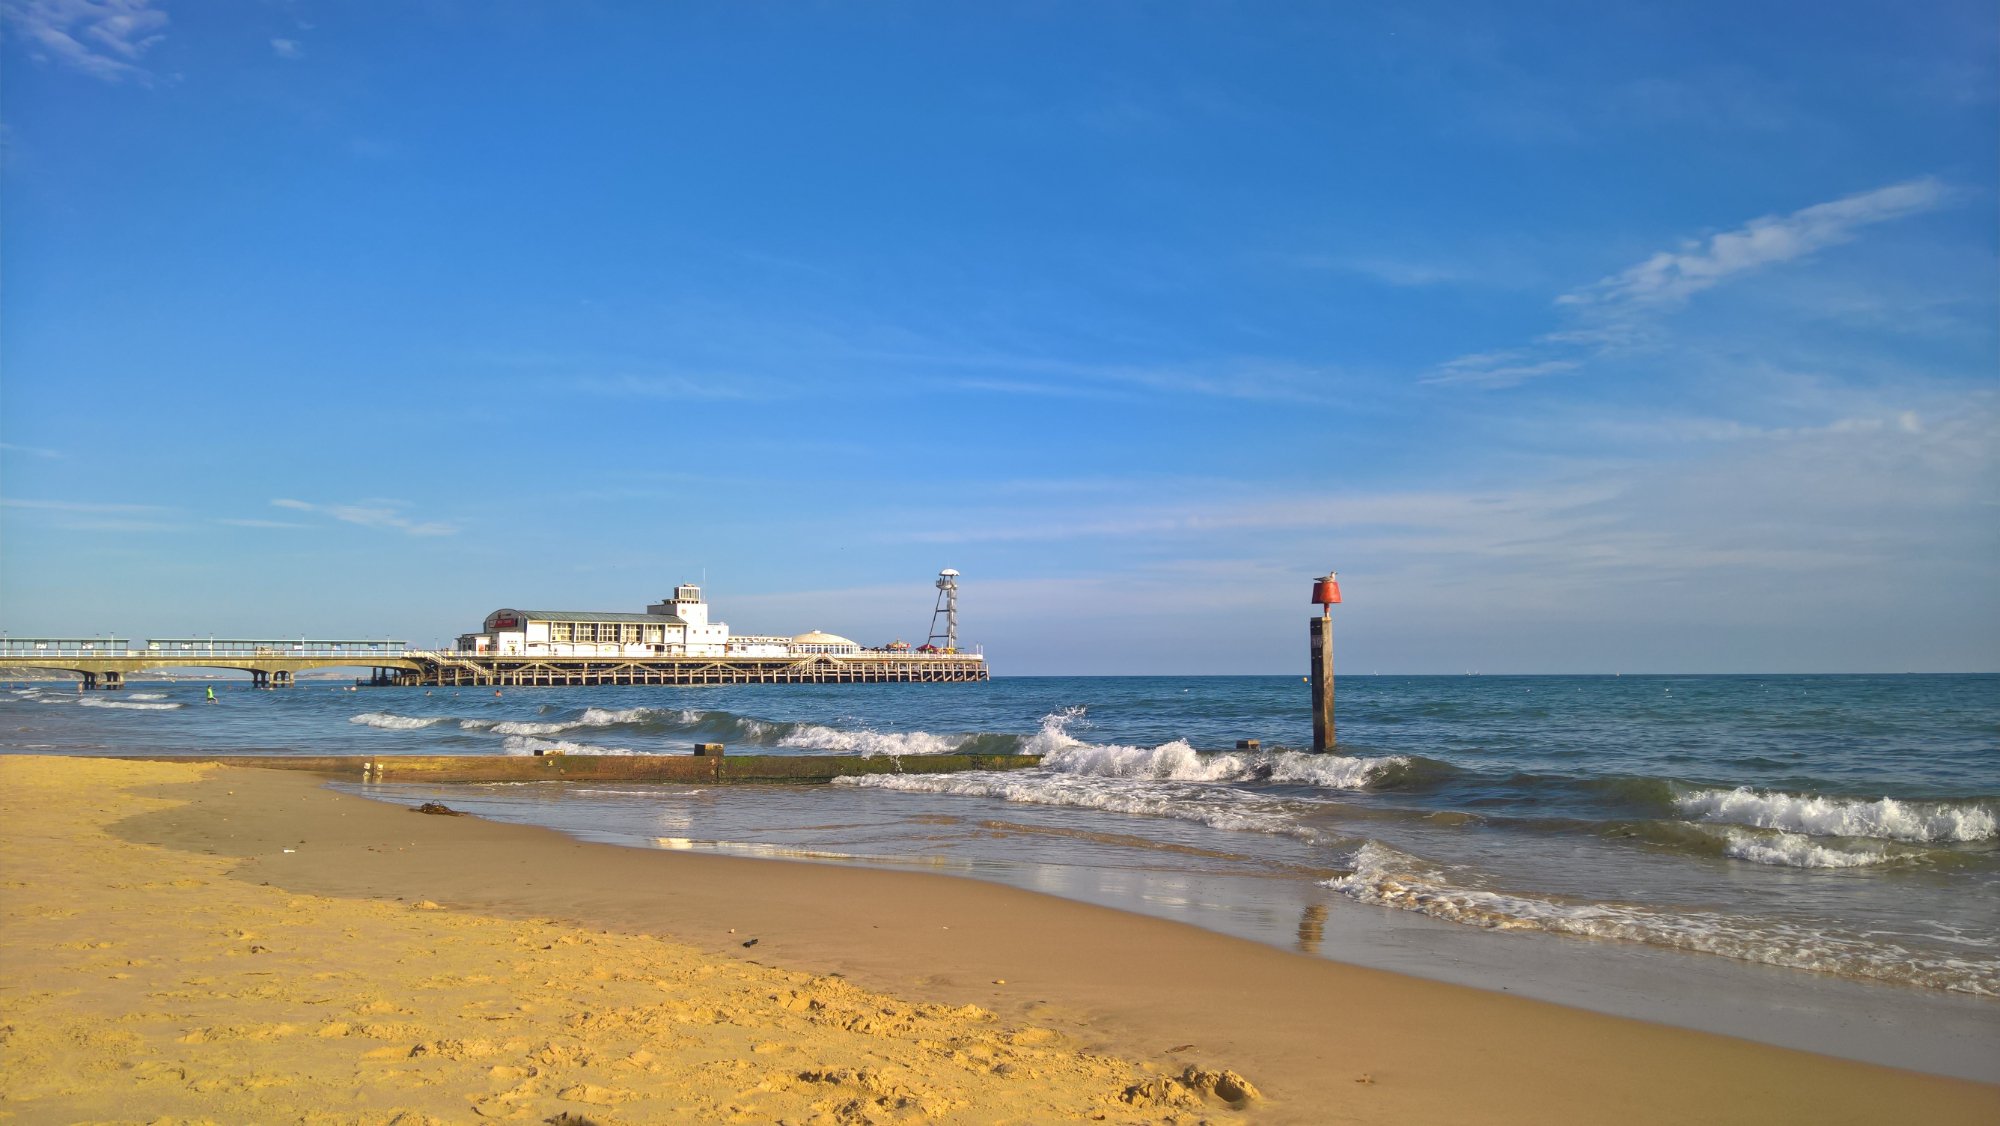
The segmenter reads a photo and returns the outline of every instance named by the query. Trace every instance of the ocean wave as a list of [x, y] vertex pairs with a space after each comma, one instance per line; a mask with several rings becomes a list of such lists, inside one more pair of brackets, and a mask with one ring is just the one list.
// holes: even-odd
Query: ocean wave
[[157, 711], [182, 709], [185, 705], [179, 702], [167, 703], [130, 702], [82, 696], [75, 702], [81, 706], [127, 710], [146, 710]]
[[367, 712], [350, 717], [349, 723], [389, 730], [409, 730], [422, 728], [446, 721], [447, 717], [412, 717], [380, 712]]
[[1272, 781], [1326, 789], [1359, 790], [1377, 783], [1394, 771], [1409, 766], [1412, 760], [1405, 756], [1366, 757], [1304, 754], [1293, 752], [1244, 752], [1200, 753], [1182, 739], [1155, 747], [1077, 744], [1045, 755], [1042, 768], [1058, 773], [1102, 777], [1217, 783], [1248, 781]]
[[1906, 850], [1894, 850], [1883, 841], [1865, 840], [1831, 844], [1807, 835], [1776, 830], [1758, 830], [1730, 827], [1723, 831], [1723, 852], [1730, 857], [1759, 864], [1803, 868], [1848, 868], [1876, 866], [1911, 858], [1914, 854]]
[[801, 725], [778, 737], [775, 746], [858, 754], [864, 757], [879, 755], [935, 755], [956, 752], [968, 741], [969, 736], [960, 735], [946, 736], [919, 731], [907, 732], [882, 732], [871, 730], [843, 730], [814, 725]]
[[1944, 802], [1904, 801], [1887, 797], [1875, 800], [1795, 795], [1777, 791], [1763, 792], [1741, 787], [1731, 790], [1710, 789], [1681, 794], [1674, 799], [1677, 810], [1703, 821], [1734, 824], [1821, 836], [1867, 837], [1923, 843], [1984, 841], [2000, 836], [2000, 818], [1991, 804], [1978, 801]]
[[1642, 943], [1790, 968], [1868, 978], [1986, 996], [2000, 996], [2000, 961], [1923, 955], [1895, 944], [1830, 933], [1822, 927], [1760, 921], [1706, 911], [1673, 912], [1617, 903], [1573, 903], [1453, 885], [1439, 871], [1416, 858], [1372, 841], [1362, 844], [1352, 859], [1353, 871], [1323, 883], [1358, 902], [1409, 910], [1450, 922], [1497, 930], [1526, 930]]
[[167, 699], [167, 695], [163, 693], [141, 692], [126, 693], [126, 699], [144, 701], [157, 701]]
[[1346, 790], [1365, 789], [1410, 768], [1416, 760], [1404, 755], [1376, 757], [1305, 754], [1287, 751], [1200, 753], [1183, 738], [1153, 747], [1085, 743], [1070, 734], [1069, 727], [1085, 719], [1082, 708], [1070, 708], [1045, 716], [1038, 731], [1022, 742], [1021, 751], [1043, 755], [1042, 769], [1059, 773], [1099, 777], [1216, 783], [1260, 780]]
[[508, 755], [527, 756], [543, 754], [596, 755], [637, 755], [650, 753], [628, 748], [612, 748], [561, 740], [548, 740], [529, 735], [508, 735], [503, 742], [503, 752]]
[[984, 797], [1019, 803], [1070, 807], [1189, 821], [1224, 830], [1256, 832], [1311, 840], [1318, 837], [1272, 804], [1228, 789], [1144, 780], [1116, 780], [1095, 776], [1068, 776], [1033, 770], [996, 772], [986, 771], [924, 775], [890, 774], [834, 778], [834, 784], [895, 791]]

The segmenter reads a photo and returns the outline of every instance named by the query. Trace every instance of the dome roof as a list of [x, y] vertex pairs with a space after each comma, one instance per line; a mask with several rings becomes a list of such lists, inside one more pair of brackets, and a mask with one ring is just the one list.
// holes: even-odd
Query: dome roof
[[833, 645], [854, 646], [858, 647], [858, 643], [846, 638], [821, 631], [814, 630], [794, 636], [791, 640], [793, 644]]

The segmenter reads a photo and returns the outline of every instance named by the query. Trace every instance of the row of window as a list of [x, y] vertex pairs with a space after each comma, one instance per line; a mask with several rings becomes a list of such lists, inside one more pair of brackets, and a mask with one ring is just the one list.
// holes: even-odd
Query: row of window
[[622, 644], [662, 644], [665, 640], [665, 626], [643, 623], [594, 622], [553, 622], [549, 624], [551, 642], [609, 643]]

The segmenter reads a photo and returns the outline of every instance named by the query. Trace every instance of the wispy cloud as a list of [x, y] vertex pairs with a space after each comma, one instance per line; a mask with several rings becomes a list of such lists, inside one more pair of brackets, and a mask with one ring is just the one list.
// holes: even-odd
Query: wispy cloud
[[609, 397], [678, 400], [756, 400], [777, 397], [782, 390], [767, 381], [735, 376], [693, 377], [677, 375], [658, 376], [617, 375], [580, 377], [570, 384], [575, 391]]
[[152, 74], [139, 64], [146, 53], [164, 38], [169, 16], [153, 6], [152, 0], [11, 0], [4, 9], [20, 36], [30, 43], [37, 54], [103, 81], [149, 81]]
[[218, 518], [216, 522], [225, 525], [250, 528], [273, 529], [302, 529], [309, 526], [302, 523], [253, 518]]
[[298, 59], [304, 55], [300, 43], [296, 40], [285, 38], [274, 38], [269, 41], [273, 51], [277, 57], [287, 59]]
[[62, 457], [61, 452], [53, 449], [23, 446], [9, 443], [0, 442], [0, 452], [17, 453], [40, 458], [53, 459]]
[[1660, 252], [1633, 266], [1559, 298], [1557, 304], [1576, 307], [1655, 307], [1675, 305], [1738, 274], [1797, 259], [1824, 248], [1850, 241], [1861, 228], [1937, 208], [1951, 195], [1940, 181], [1926, 177], [1853, 195], [1783, 215], [1759, 217], [1737, 229], [1686, 241], [1677, 250]]
[[945, 385], [994, 393], [1070, 397], [1118, 397], [1135, 394], [1207, 397], [1255, 401], [1325, 404], [1337, 401], [1332, 384], [1339, 374], [1326, 368], [1264, 359], [1209, 360], [1180, 364], [1110, 364], [1049, 357], [975, 353], [870, 353], [867, 358], [914, 366], [996, 372], [999, 376], [961, 377]]
[[1641, 262], [1555, 299], [1556, 306], [1576, 319], [1571, 326], [1540, 335], [1523, 347], [1458, 356], [1436, 367], [1422, 382], [1493, 389], [1515, 386], [1534, 379], [1576, 371], [1591, 361], [1654, 341], [1661, 335], [1663, 319], [1703, 291], [1853, 240], [1865, 228], [1935, 209], [1951, 201], [1954, 192], [1935, 178], [1923, 177], [1778, 215], [1762, 216], [1734, 229], [1684, 241], [1676, 250], [1656, 252]]
[[461, 530], [457, 525], [435, 521], [418, 521], [404, 514], [405, 502], [390, 500], [372, 500], [354, 503], [321, 504], [290, 498], [277, 498], [270, 501], [273, 506], [296, 511], [319, 513], [338, 521], [365, 527], [393, 530], [414, 536], [437, 536], [452, 535]]

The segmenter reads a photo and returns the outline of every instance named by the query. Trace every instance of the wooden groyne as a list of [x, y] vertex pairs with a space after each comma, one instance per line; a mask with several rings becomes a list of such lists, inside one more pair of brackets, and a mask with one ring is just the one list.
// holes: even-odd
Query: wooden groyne
[[460, 755], [354, 755], [332, 756], [255, 755], [198, 756], [124, 756], [120, 758], [304, 771], [351, 781], [407, 783], [447, 783], [568, 781], [746, 784], [821, 784], [839, 777], [885, 774], [925, 774], [1030, 768], [1040, 764], [1042, 756], [1017, 754], [875, 755], [660, 755], [550, 755], [528, 756]]

